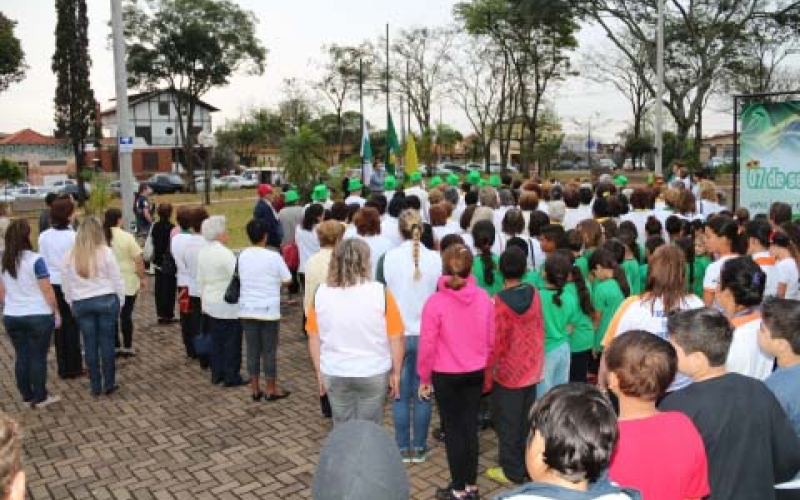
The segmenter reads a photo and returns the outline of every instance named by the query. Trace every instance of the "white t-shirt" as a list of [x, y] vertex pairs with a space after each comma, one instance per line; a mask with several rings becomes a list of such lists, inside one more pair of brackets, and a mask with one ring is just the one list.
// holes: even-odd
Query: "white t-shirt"
[[372, 278], [375, 279], [379, 259], [389, 250], [394, 246], [388, 238], [382, 235], [366, 236], [356, 235], [355, 237], [367, 243], [370, 249], [370, 258], [372, 274]]
[[345, 205], [355, 204], [360, 205], [358, 206], [363, 207], [366, 202], [366, 200], [362, 197], [354, 195], [349, 195], [344, 201]]
[[752, 253], [752, 259], [759, 265], [761, 269], [766, 275], [766, 281], [763, 298], [774, 297], [777, 295], [778, 279], [777, 271], [775, 266], [776, 262], [775, 258], [767, 251]]
[[762, 380], [766, 379], [772, 372], [774, 364], [774, 357], [762, 351], [758, 344], [758, 332], [761, 325], [761, 318], [759, 313], [738, 318], [734, 317], [731, 321], [735, 328], [732, 341], [726, 362], [726, 367], [728, 371]]
[[318, 252], [320, 248], [318, 237], [316, 233], [316, 226], [309, 231], [301, 227], [297, 227], [295, 234], [295, 241], [298, 247], [299, 261], [298, 272], [304, 273], [308, 259], [314, 254]]
[[710, 264], [707, 268], [704, 276], [703, 285], [704, 290], [716, 292], [720, 277], [722, 266], [728, 260], [736, 257], [738, 255], [732, 254], [728, 255], [722, 256], [720, 258]]
[[386, 285], [396, 299], [405, 327], [405, 335], [419, 335], [422, 309], [426, 301], [436, 290], [438, 280], [442, 272], [442, 263], [439, 253], [429, 250], [420, 243], [418, 262], [420, 273], [419, 279], [414, 280], [415, 270], [413, 255], [413, 242], [406, 241], [398, 247], [387, 252], [384, 258], [383, 273]]
[[777, 276], [777, 280], [779, 284], [785, 284], [786, 286], [785, 299], [797, 300], [800, 299], [800, 273], [798, 269], [797, 263], [794, 259], [790, 257], [777, 262], [775, 267]]
[[640, 245], [644, 245], [647, 238], [645, 228], [646, 223], [649, 217], [654, 214], [652, 210], [634, 210], [621, 216], [619, 221], [630, 221], [636, 226], [637, 232], [637, 243]]
[[454, 227], [449, 224], [441, 226], [433, 226], [432, 229], [434, 237], [437, 242], [441, 242], [444, 237], [451, 234], [458, 234], [461, 232], [460, 227]]
[[187, 287], [189, 282], [187, 262], [184, 257], [185, 248], [191, 237], [191, 233], [185, 232], [181, 232], [171, 237], [170, 244], [171, 253], [175, 261], [177, 271], [176, 275], [177, 285], [179, 287]]
[[394, 217], [388, 216], [381, 220], [381, 235], [385, 236], [392, 242], [393, 246], [397, 246], [402, 243], [403, 239], [399, 231], [398, 219]]
[[15, 279], [6, 271], [2, 271], [2, 282], [5, 289], [5, 300], [3, 314], [9, 317], [15, 317], [53, 314], [53, 310], [46, 301], [37, 280], [49, 277], [47, 266], [40, 254], [27, 250], [22, 252]]
[[291, 280], [291, 274], [282, 257], [278, 252], [264, 248], [250, 247], [242, 250], [238, 258], [238, 264], [240, 280], [239, 317], [242, 318], [264, 320], [277, 320], [281, 318], [280, 307], [281, 287], [283, 283]]
[[65, 255], [73, 248], [76, 234], [71, 227], [67, 229], [58, 229], [50, 228], [41, 233], [38, 242], [38, 248], [40, 253], [44, 260], [49, 272], [51, 284], [56, 285], [62, 285], [62, 262]]
[[[631, 330], [643, 330], [651, 333], [665, 340], [669, 339], [667, 324], [668, 315], [662, 300], [658, 298], [652, 300], [642, 296], [631, 296], [621, 304], [608, 327], [606, 336], [603, 341], [604, 346], [608, 346], [614, 337]], [[681, 301], [677, 308], [682, 311], [701, 308], [705, 305], [700, 298], [694, 295], [687, 295]], [[668, 391], [674, 391], [689, 385], [691, 381], [690, 377], [678, 372]]]

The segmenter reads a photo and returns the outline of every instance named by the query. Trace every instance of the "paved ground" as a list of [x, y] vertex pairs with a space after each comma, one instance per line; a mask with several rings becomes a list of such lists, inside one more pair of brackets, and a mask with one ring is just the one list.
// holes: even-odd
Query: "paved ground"
[[[118, 379], [123, 388], [119, 394], [95, 399], [89, 396], [87, 379], [62, 381], [55, 376], [54, 354], [51, 350], [49, 390], [62, 396], [63, 402], [41, 410], [30, 410], [20, 402], [13, 380], [13, 351], [5, 334], [0, 335], [0, 408], [18, 418], [24, 426], [26, 471], [29, 485], [29, 499], [202, 500], [308, 499], [320, 448], [330, 429], [330, 423], [319, 415], [316, 386], [300, 328], [299, 308], [290, 308], [282, 325], [278, 375], [293, 393], [289, 399], [271, 403], [252, 403], [248, 388], [226, 389], [210, 385], [208, 373], [185, 359], [178, 326], [156, 325], [150, 286], [136, 305], [134, 345], [139, 356], [118, 362]], [[443, 446], [431, 439], [433, 450], [427, 463], [407, 466], [414, 499], [432, 499], [434, 488], [446, 485], [448, 477]], [[482, 432], [480, 472], [495, 463], [497, 450], [494, 433], [490, 430]], [[479, 482], [486, 499], [501, 489], [483, 476]], [[391, 416], [387, 410], [386, 429], [391, 433]]]

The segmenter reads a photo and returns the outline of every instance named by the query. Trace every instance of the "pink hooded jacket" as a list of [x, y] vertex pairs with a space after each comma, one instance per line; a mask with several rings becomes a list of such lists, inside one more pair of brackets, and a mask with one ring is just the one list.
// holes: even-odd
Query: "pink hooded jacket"
[[422, 384], [431, 384], [432, 371], [451, 374], [466, 373], [485, 369], [491, 354], [495, 337], [493, 304], [488, 294], [476, 284], [474, 277], [468, 277], [465, 286], [460, 290], [454, 290], [444, 286], [450, 276], [442, 276], [439, 280], [436, 292], [427, 300], [422, 312], [421, 331], [418, 349], [417, 370]]

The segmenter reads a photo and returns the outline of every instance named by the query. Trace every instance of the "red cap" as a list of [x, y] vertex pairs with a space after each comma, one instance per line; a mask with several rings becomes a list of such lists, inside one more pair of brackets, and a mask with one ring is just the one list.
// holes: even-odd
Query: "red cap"
[[258, 187], [257, 192], [260, 197], [262, 197], [268, 194], [272, 193], [273, 189], [271, 185], [267, 184], [260, 184]]

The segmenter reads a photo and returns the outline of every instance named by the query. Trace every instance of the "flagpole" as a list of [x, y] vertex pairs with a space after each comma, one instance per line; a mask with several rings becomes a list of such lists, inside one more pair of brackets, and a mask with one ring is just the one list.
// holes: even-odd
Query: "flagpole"
[[[390, 63], [389, 42], [389, 25], [387, 22], [386, 27], [386, 48], [385, 46], [386, 54], [385, 81], [386, 87], [386, 108], [387, 130], [387, 140], [388, 138], [388, 123], [390, 112], [390, 104], [389, 100], [390, 90], [389, 67]], [[388, 166], [390, 157], [390, 152], [387, 141], [386, 160], [385, 162]]]

